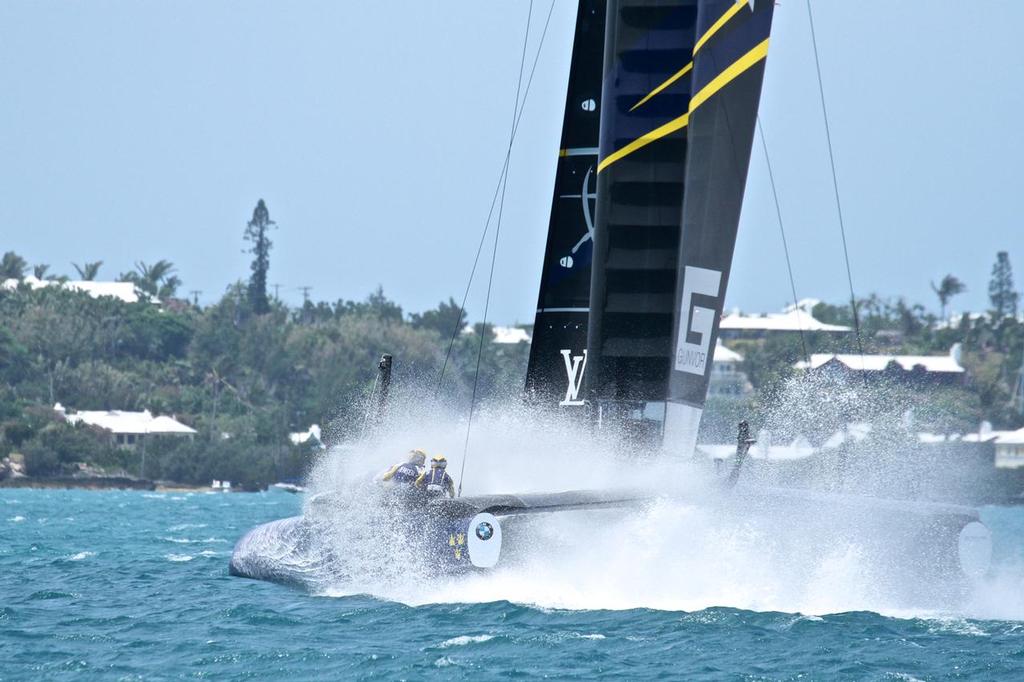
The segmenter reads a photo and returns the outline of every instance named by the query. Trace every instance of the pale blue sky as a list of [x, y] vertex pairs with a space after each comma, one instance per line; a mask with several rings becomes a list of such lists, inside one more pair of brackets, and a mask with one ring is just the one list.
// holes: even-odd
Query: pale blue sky
[[[263, 197], [278, 224], [270, 276], [291, 303], [302, 300], [297, 286], [312, 285], [314, 299], [361, 298], [379, 283], [410, 312], [462, 292], [505, 150], [527, 2], [177, 2], [4, 0], [0, 5], [0, 250], [12, 249], [61, 273], [71, 273], [70, 261], [106, 260], [100, 278], [111, 278], [138, 260], [168, 259], [177, 264], [186, 289], [200, 289], [206, 302], [220, 295], [228, 282], [249, 276], [241, 234], [257, 199]], [[816, 23], [857, 293], [901, 294], [934, 306], [928, 282], [952, 271], [970, 287], [952, 306], [982, 308], [995, 251], [1007, 249], [1024, 285], [1024, 222], [1020, 212], [1024, 57], [1019, 49], [1024, 3], [1007, 0], [865, 0], [854, 2], [815, 1]], [[785, 0], [777, 7], [761, 112], [771, 150], [800, 295], [842, 301], [846, 288], [804, 1]], [[491, 311], [499, 322], [532, 322], [551, 194], [576, 2], [557, 0], [514, 152]], [[790, 296], [763, 156], [756, 141], [727, 306], [753, 311], [778, 309]], [[530, 57], [550, 3], [536, 0]], [[483, 312], [483, 281], [469, 303], [474, 319]]]

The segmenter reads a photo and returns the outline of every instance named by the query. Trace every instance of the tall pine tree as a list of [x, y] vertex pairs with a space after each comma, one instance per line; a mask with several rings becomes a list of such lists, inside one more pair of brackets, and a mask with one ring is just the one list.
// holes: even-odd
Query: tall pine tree
[[1007, 251], [999, 251], [997, 255], [997, 259], [992, 270], [992, 275], [989, 285], [989, 295], [993, 310], [997, 319], [1016, 314], [1018, 305], [1019, 294], [1014, 288], [1012, 272]]
[[269, 253], [272, 243], [267, 234], [270, 229], [277, 225], [270, 219], [268, 210], [263, 199], [260, 199], [254, 209], [252, 218], [247, 225], [244, 238], [252, 244], [250, 251], [255, 257], [251, 265], [252, 273], [248, 287], [248, 298], [252, 311], [256, 314], [264, 314], [270, 311], [270, 307], [267, 292], [267, 275], [269, 268]]

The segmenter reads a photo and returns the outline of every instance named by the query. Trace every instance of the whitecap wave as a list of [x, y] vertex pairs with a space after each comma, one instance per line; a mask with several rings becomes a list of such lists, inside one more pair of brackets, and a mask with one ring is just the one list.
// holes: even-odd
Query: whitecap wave
[[457, 646], [464, 646], [476, 643], [482, 643], [494, 639], [493, 635], [483, 634], [485, 635], [472, 635], [474, 636], [465, 635], [459, 636], [446, 640], [439, 645], [441, 648], [445, 648]]

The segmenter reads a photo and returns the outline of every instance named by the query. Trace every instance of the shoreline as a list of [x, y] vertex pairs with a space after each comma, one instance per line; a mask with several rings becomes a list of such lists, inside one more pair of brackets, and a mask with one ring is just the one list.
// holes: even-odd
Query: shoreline
[[[74, 489], [97, 490], [134, 490], [156, 492], [201, 492], [214, 491], [210, 486], [194, 485], [172, 482], [157, 482], [145, 479], [134, 479], [123, 477], [96, 477], [86, 478], [64, 477], [43, 478], [27, 477], [19, 477], [0, 480], [0, 489]], [[242, 492], [241, 487], [237, 491]]]

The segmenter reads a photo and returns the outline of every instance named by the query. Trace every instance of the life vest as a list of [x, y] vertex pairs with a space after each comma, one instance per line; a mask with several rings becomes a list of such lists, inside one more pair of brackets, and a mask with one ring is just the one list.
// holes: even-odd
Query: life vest
[[425, 477], [423, 483], [426, 490], [429, 494], [447, 494], [452, 480], [445, 470], [436, 468], [432, 468], [424, 474]]
[[407, 462], [400, 465], [392, 477], [395, 482], [403, 484], [413, 484], [419, 476], [420, 472], [416, 465]]

